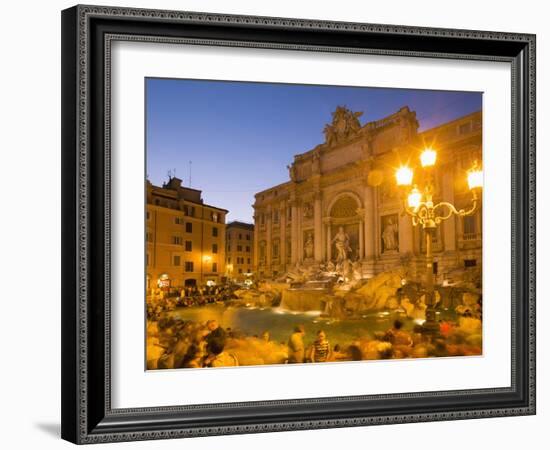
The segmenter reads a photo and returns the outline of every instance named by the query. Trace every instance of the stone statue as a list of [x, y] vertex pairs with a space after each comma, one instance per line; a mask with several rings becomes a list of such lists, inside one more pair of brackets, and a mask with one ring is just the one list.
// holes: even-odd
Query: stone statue
[[323, 132], [325, 136], [325, 141], [328, 146], [331, 146], [336, 143], [336, 134], [332, 126], [327, 124], [324, 128]]
[[306, 259], [311, 259], [313, 258], [314, 244], [313, 237], [312, 233], [308, 233], [307, 239], [304, 245], [304, 247], [305, 255]]
[[353, 277], [354, 280], [360, 280], [362, 277], [362, 266], [360, 262], [359, 261], [355, 261], [352, 265]]
[[337, 258], [336, 259], [338, 264], [340, 264], [348, 259], [348, 253], [351, 252], [350, 241], [349, 237], [342, 226], [340, 226], [338, 232], [335, 236], [332, 242], [335, 246], [337, 254]]
[[325, 135], [325, 141], [326, 145], [331, 146], [334, 144], [346, 141], [356, 136], [361, 131], [361, 125], [358, 118], [364, 113], [360, 112], [353, 112], [342, 106], [338, 106], [332, 114], [332, 123], [326, 125], [323, 131]]
[[387, 251], [393, 250], [397, 250], [398, 246], [397, 235], [398, 231], [397, 228], [397, 224], [394, 224], [393, 218], [390, 217], [388, 220], [386, 225], [382, 233], [382, 237], [384, 244], [384, 250]]
[[305, 203], [304, 205], [303, 214], [304, 218], [312, 218], [314, 213], [313, 209], [313, 205], [310, 203]]
[[290, 164], [292, 165], [287, 165], [287, 169], [289, 170], [289, 176], [292, 182], [293, 181], [297, 181], [297, 177], [296, 168], [294, 164]]
[[319, 174], [321, 173], [320, 162], [320, 155], [318, 151], [317, 151], [313, 154], [312, 159], [312, 173], [315, 174]]

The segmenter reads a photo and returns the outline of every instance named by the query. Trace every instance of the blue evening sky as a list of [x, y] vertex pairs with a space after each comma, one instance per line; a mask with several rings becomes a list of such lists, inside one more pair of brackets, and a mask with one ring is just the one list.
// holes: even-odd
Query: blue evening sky
[[175, 171], [185, 186], [189, 186], [189, 170], [191, 161], [191, 187], [202, 190], [204, 202], [229, 210], [228, 220], [252, 221], [254, 193], [289, 180], [287, 167], [292, 161], [295, 154], [306, 152], [324, 141], [323, 126], [331, 121], [331, 114], [338, 105], [344, 105], [354, 111], [362, 111], [361, 124], [382, 118], [407, 105], [416, 112], [421, 131], [481, 109], [482, 93], [358, 87], [324, 86], [147, 78], [146, 83], [146, 127], [147, 175], [153, 184], [160, 185], [167, 180], [169, 170]]

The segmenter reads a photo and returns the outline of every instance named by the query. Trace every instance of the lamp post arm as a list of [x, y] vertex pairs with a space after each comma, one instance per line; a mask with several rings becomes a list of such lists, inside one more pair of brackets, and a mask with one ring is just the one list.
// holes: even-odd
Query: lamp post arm
[[403, 200], [403, 212], [410, 216], [410, 217], [414, 218], [417, 216], [418, 208], [413, 209], [408, 206], [406, 200]]
[[436, 223], [439, 223], [450, 218], [453, 214], [459, 216], [467, 216], [471, 215], [476, 211], [477, 207], [477, 196], [474, 195], [471, 207], [468, 209], [458, 209], [452, 204], [448, 202], [441, 202], [434, 206], [434, 211], [439, 210], [446, 210], [444, 214], [435, 216]]

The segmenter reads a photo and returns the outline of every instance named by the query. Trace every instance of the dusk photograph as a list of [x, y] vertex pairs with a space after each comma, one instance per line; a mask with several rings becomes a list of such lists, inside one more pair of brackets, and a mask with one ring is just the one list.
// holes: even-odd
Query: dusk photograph
[[316, 363], [482, 355], [482, 92], [473, 92], [149, 78], [145, 80], [146, 106], [145, 242], [146, 366], [148, 370]]

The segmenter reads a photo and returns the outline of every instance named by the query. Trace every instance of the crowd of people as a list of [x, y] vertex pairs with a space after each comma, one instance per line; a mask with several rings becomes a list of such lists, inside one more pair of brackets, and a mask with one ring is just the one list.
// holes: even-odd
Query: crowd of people
[[147, 301], [147, 318], [150, 320], [158, 320], [165, 311], [171, 311], [178, 307], [205, 306], [203, 305], [218, 303], [224, 303], [234, 298], [233, 292], [237, 287], [228, 285], [220, 286], [205, 286], [200, 287], [196, 286], [190, 286], [177, 290], [166, 292], [160, 289], [153, 292], [153, 294], [148, 296]]
[[392, 327], [384, 331], [375, 332], [371, 336], [359, 338], [350, 343], [332, 344], [324, 330], [318, 330], [311, 337], [303, 325], [299, 325], [289, 332], [288, 340], [277, 342], [271, 339], [270, 331], [266, 331], [259, 335], [249, 335], [230, 328], [224, 328], [215, 320], [209, 320], [205, 323], [183, 320], [167, 316], [159, 320], [148, 320], [147, 331], [147, 369], [154, 369], [216, 367], [226, 367], [244, 365], [285, 364], [367, 360], [478, 355], [482, 354], [481, 320], [468, 312], [458, 317], [456, 321], [440, 321], [439, 332], [435, 336], [426, 334], [420, 324], [406, 330], [401, 320], [395, 320]]

